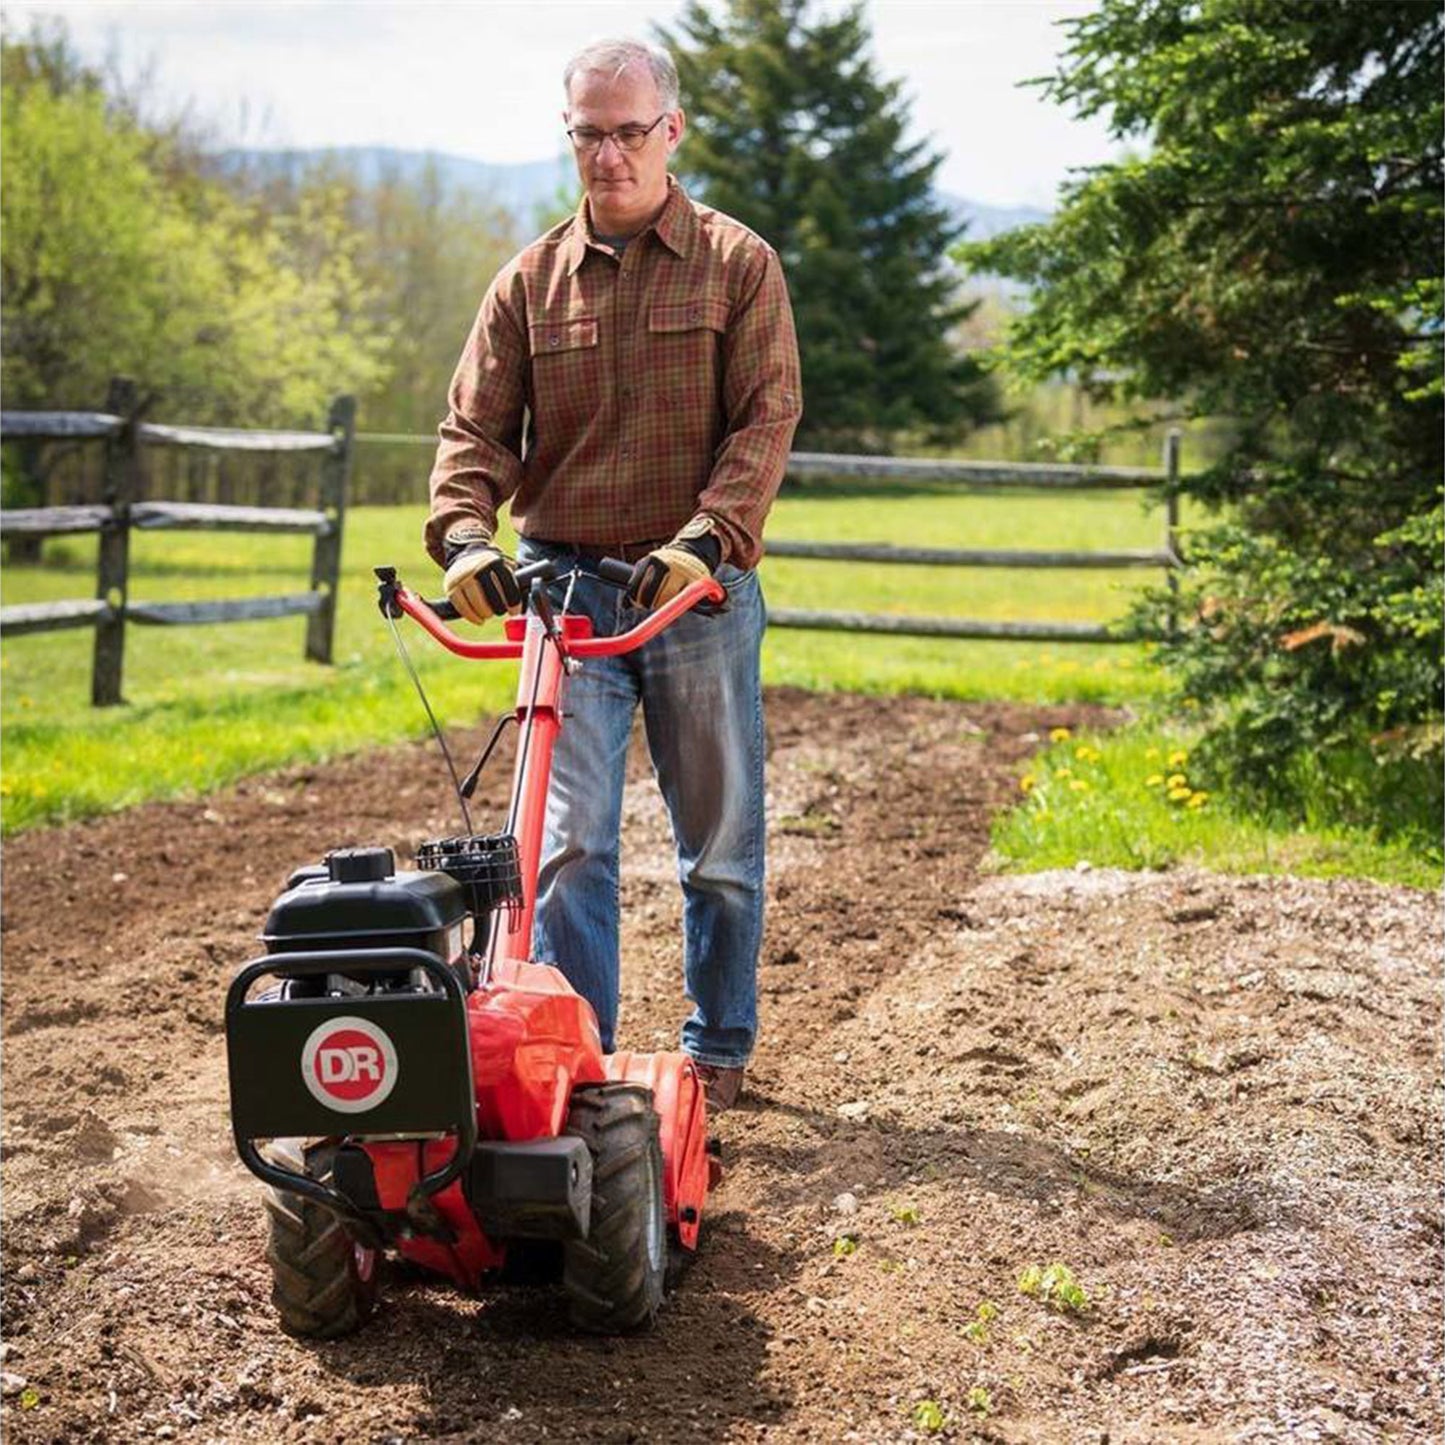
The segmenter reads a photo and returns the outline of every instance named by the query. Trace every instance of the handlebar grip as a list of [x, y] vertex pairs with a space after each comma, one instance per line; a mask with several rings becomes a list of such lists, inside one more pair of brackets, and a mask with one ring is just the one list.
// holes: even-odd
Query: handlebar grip
[[630, 584], [634, 569], [632, 565], [615, 558], [603, 557], [595, 564], [596, 576], [618, 587], [625, 587]]
[[[519, 586], [524, 593], [534, 580], [550, 581], [556, 576], [556, 563], [548, 559], [544, 559], [516, 569], [515, 574]], [[434, 600], [427, 600], [427, 605], [439, 618], [450, 621], [461, 619], [461, 614], [446, 597]], [[627, 568], [627, 574], [629, 578], [631, 569]]]

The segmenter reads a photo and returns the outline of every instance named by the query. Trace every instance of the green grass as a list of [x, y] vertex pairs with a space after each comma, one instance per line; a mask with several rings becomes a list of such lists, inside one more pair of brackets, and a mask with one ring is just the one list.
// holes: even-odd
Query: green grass
[[[990, 698], [1028, 702], [1133, 702], [1160, 694], [1163, 680], [1148, 666], [1143, 647], [1111, 644], [1055, 644], [946, 640], [779, 630], [770, 631], [765, 652], [765, 677], [820, 690], [837, 689], [875, 693], [914, 692], [953, 698]], [[769, 536], [794, 540], [891, 543], [910, 546], [1058, 550], [1108, 550], [1157, 547], [1162, 543], [1162, 514], [1137, 493], [962, 495], [943, 486], [901, 494], [882, 486], [831, 484], [792, 489], [779, 500], [769, 524]], [[824, 562], [769, 558], [762, 572], [770, 606], [1001, 620], [1096, 622], [1121, 618], [1138, 592], [1161, 578], [1157, 571], [966, 569]]]
[[[335, 665], [325, 669], [302, 661], [302, 619], [208, 627], [128, 629], [124, 708], [96, 710], [88, 705], [92, 634], [83, 630], [8, 639], [0, 649], [1, 804], [5, 831], [97, 814], [146, 800], [201, 795], [245, 775], [422, 736], [426, 724], [374, 603], [373, 563], [392, 562], [424, 593], [438, 591], [437, 573], [419, 550], [423, 508], [356, 508], [348, 517]], [[1317, 811], [1300, 831], [1231, 810], [1219, 797], [1167, 796], [1168, 758], [1188, 745], [1175, 733], [1141, 726], [1114, 735], [1063, 741], [1031, 766], [1032, 790], [995, 825], [994, 855], [1010, 868], [1072, 867], [1082, 857], [1098, 866], [1163, 867], [1182, 862], [1237, 871], [1363, 875], [1427, 887], [1439, 882], [1439, 846], [1384, 841]], [[1087, 701], [1147, 706], [1164, 692], [1141, 647], [974, 642], [774, 630], [764, 646], [765, 679], [812, 688], [1056, 703]], [[962, 495], [944, 488], [901, 493], [862, 485], [810, 485], [780, 499], [768, 530], [773, 538], [874, 541], [945, 547], [1125, 548], [1157, 545], [1162, 524], [1136, 494]], [[1121, 616], [1131, 596], [1158, 574], [861, 566], [771, 558], [764, 565], [764, 586], [773, 607], [978, 617], [1102, 620]], [[309, 568], [309, 540], [195, 533], [132, 537], [132, 596], [148, 601], [302, 591]], [[510, 707], [515, 677], [508, 665], [464, 665], [409, 628], [408, 643], [440, 718], [448, 725], [469, 724]], [[49, 542], [44, 566], [5, 568], [0, 588], [5, 603], [85, 596], [94, 589], [94, 538]], [[1364, 782], [1334, 778], [1313, 788], [1320, 796], [1358, 793]]]
[[[438, 575], [419, 549], [423, 508], [354, 508], [347, 520], [334, 668], [302, 661], [303, 619], [199, 627], [127, 629], [124, 708], [96, 710], [88, 705], [93, 634], [86, 630], [7, 638], [0, 649], [0, 727], [4, 730], [0, 809], [5, 830], [77, 818], [151, 799], [198, 795], [246, 774], [419, 736], [426, 725], [375, 605], [371, 565], [391, 562], [421, 591], [436, 592]], [[1136, 646], [1022, 644], [835, 635], [775, 629], [767, 638], [765, 680], [807, 687], [1039, 702], [1140, 700], [1157, 694], [1161, 684]], [[943, 488], [903, 495], [873, 487], [813, 485], [780, 499], [769, 531], [778, 538], [879, 541], [940, 546], [1135, 547], [1157, 545], [1162, 524], [1136, 494], [967, 496]], [[1157, 574], [864, 567], [778, 559], [764, 563], [764, 585], [772, 606], [964, 616], [1106, 620], [1121, 615], [1131, 594]], [[132, 597], [140, 601], [218, 598], [305, 590], [310, 539], [205, 533], [136, 533], [132, 539]], [[509, 667], [463, 665], [411, 629], [408, 641], [438, 713], [446, 724], [468, 723], [508, 707], [515, 683]], [[48, 542], [43, 566], [6, 566], [0, 596], [6, 604], [90, 596], [94, 586], [95, 540], [84, 538]]]
[[1020, 805], [995, 819], [992, 843], [994, 859], [1007, 870], [1026, 871], [1073, 867], [1082, 859], [1095, 866], [1158, 870], [1183, 863], [1230, 873], [1267, 873], [1303, 876], [1360, 876], [1418, 887], [1438, 887], [1441, 881], [1440, 847], [1425, 840], [1432, 827], [1424, 820], [1406, 835], [1383, 839], [1375, 829], [1333, 821], [1325, 809], [1315, 807], [1298, 827], [1231, 809], [1228, 801], [1196, 785], [1191, 775], [1187, 735], [1142, 724], [1117, 733], [1071, 737], [1056, 729], [1053, 746], [1031, 760], [1020, 779]]

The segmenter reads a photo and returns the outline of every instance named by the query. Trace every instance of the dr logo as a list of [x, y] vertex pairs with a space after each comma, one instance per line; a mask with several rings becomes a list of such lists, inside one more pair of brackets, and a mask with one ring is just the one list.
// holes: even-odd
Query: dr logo
[[347, 1016], [330, 1019], [311, 1032], [301, 1054], [301, 1072], [307, 1088], [316, 1099], [330, 1109], [345, 1113], [361, 1113], [380, 1105], [395, 1088], [399, 1069], [395, 1047], [386, 1032], [360, 1017]]

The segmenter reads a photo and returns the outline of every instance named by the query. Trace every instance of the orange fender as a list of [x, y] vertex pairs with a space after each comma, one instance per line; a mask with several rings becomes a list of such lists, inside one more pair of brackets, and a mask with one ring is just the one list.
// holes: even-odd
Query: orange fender
[[622, 1051], [604, 1058], [608, 1080], [649, 1086], [660, 1122], [660, 1134], [664, 1165], [664, 1197], [668, 1222], [675, 1227], [680, 1244], [691, 1251], [696, 1248], [703, 1207], [710, 1184], [709, 1158], [706, 1148], [706, 1098], [692, 1058], [681, 1052], [641, 1054]]

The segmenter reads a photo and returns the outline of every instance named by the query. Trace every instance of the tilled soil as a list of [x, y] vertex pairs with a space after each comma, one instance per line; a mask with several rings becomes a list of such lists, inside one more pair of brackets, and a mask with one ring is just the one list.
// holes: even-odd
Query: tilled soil
[[[12, 840], [4, 855], [4, 1424], [11, 1440], [908, 1440], [1100, 1441], [1435, 1440], [1441, 1435], [1439, 990], [1441, 919], [1437, 895], [1362, 883], [1087, 871], [1014, 878], [981, 875], [989, 815], [1015, 795], [1017, 766], [1047, 727], [1100, 715], [782, 693], [770, 697], [771, 901], [761, 985], [765, 1028], [743, 1106], [717, 1120], [729, 1167], [705, 1219], [702, 1249], [648, 1336], [608, 1340], [570, 1336], [554, 1292], [518, 1289], [470, 1299], [413, 1277], [391, 1281], [377, 1319], [353, 1339], [319, 1345], [289, 1340], [270, 1312], [258, 1184], [235, 1162], [229, 1137], [221, 1016], [224, 990], [289, 868], [346, 842], [389, 842], [401, 851], [454, 826], [434, 758], [417, 746], [255, 781], [200, 803], [156, 807]], [[682, 1015], [677, 900], [665, 820], [640, 760], [628, 796], [623, 1047], [673, 1047]], [[1018, 1287], [1029, 1266], [1070, 1268], [1088, 1306], [1062, 1309]], [[496, 811], [504, 778], [482, 788]]]

